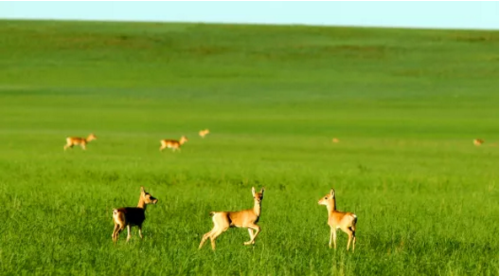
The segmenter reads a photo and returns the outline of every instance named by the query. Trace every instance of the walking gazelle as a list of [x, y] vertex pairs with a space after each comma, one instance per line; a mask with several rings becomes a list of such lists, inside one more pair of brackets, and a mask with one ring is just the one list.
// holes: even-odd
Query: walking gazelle
[[127, 243], [131, 237], [131, 226], [138, 226], [139, 230], [139, 235], [141, 239], [143, 238], [142, 231], [142, 225], [145, 219], [145, 212], [147, 204], [155, 204], [159, 201], [150, 194], [144, 190], [144, 187], [141, 187], [140, 197], [137, 207], [127, 207], [114, 209], [113, 212], [114, 229], [112, 234], [112, 238], [114, 242], [116, 242], [120, 233], [127, 227]]
[[254, 187], [252, 187], [252, 195], [254, 199], [254, 208], [240, 211], [226, 212], [210, 212], [214, 224], [213, 229], [205, 234], [204, 234], [199, 246], [200, 250], [207, 239], [210, 237], [212, 249], [215, 250], [215, 241], [217, 237], [231, 227], [247, 228], [251, 239], [243, 244], [246, 245], [255, 244], [255, 239], [260, 232], [260, 228], [257, 224], [261, 214], [261, 205], [263, 198], [264, 189], [262, 188], [259, 193], [256, 193]]
[[80, 145], [84, 151], [85, 149], [86, 151], [86, 144], [93, 140], [96, 140], [97, 138], [92, 132], [87, 138], [73, 137], [67, 137], [66, 140], [66, 145], [64, 146], [64, 150], [68, 149], [66, 148], [71, 148], [76, 145]]
[[337, 211], [336, 206], [335, 192], [334, 189], [331, 189], [330, 193], [326, 195], [318, 201], [318, 205], [326, 205], [328, 212], [328, 224], [330, 227], [330, 237], [329, 246], [332, 247], [332, 240], [335, 250], [336, 248], [336, 233], [339, 228], [348, 235], [347, 251], [349, 250], [350, 244], [352, 239], [352, 250], [354, 251], [356, 239], [355, 235], [356, 227], [357, 217], [354, 213]]
[[172, 150], [173, 151], [180, 150], [180, 148], [184, 143], [188, 141], [187, 137], [185, 136], [183, 136], [179, 139], [181, 140], [172, 140], [166, 139], [160, 140], [160, 143], [161, 145], [159, 150], [162, 151], [166, 148], [171, 148]]

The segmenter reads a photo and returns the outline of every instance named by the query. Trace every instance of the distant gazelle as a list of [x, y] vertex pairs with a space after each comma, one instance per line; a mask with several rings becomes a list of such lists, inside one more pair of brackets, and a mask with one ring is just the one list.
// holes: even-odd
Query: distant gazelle
[[333, 138], [332, 141], [332, 143], [339, 143], [339, 139], [337, 138]]
[[97, 138], [92, 132], [87, 138], [73, 137], [67, 137], [66, 140], [66, 145], [64, 146], [64, 150], [66, 150], [68, 148], [73, 148], [73, 146], [78, 145], [80, 145], [83, 150], [86, 150], [86, 144], [93, 140], [96, 140]]
[[332, 248], [332, 240], [335, 250], [336, 248], [336, 233], [339, 228], [349, 236], [347, 246], [347, 250], [349, 250], [350, 244], [352, 239], [352, 250], [354, 251], [356, 239], [355, 236], [357, 217], [354, 213], [348, 212], [343, 212], [337, 211], [336, 206], [335, 193], [334, 189], [331, 189], [330, 193], [326, 195], [318, 201], [318, 205], [326, 205], [328, 212], [328, 224], [330, 227], [330, 236], [329, 247]]
[[255, 239], [260, 232], [260, 228], [257, 224], [261, 213], [261, 204], [263, 197], [264, 189], [261, 189], [259, 193], [256, 193], [254, 187], [252, 187], [252, 193], [254, 200], [254, 207], [251, 209], [241, 211], [227, 212], [210, 212], [214, 225], [212, 230], [205, 234], [204, 234], [199, 246], [199, 249], [201, 249], [206, 240], [210, 237], [212, 249], [215, 250], [215, 241], [217, 237], [231, 227], [247, 228], [251, 239], [243, 244], [246, 245], [255, 244]]
[[166, 148], [171, 148], [173, 151], [180, 150], [180, 148], [184, 143], [188, 141], [187, 137], [185, 136], [183, 136], [179, 139], [181, 140], [171, 140], [165, 139], [160, 141], [161, 145], [160, 147], [160, 151], [162, 151]]
[[131, 237], [131, 226], [138, 226], [139, 230], [139, 235], [141, 239], [143, 238], [142, 231], [142, 225], [145, 219], [146, 204], [155, 204], [159, 201], [141, 187], [141, 191], [138, 206], [136, 207], [127, 207], [115, 209], [113, 211], [114, 231], [113, 229], [112, 238], [114, 242], [116, 242], [120, 233], [127, 227], [127, 243]]
[[483, 144], [484, 142], [484, 140], [480, 139], [475, 139], [474, 138], [473, 143], [475, 146], [479, 146]]
[[199, 133], [200, 137], [204, 138], [206, 135], [210, 133], [209, 129], [204, 129], [206, 130], [200, 130]]

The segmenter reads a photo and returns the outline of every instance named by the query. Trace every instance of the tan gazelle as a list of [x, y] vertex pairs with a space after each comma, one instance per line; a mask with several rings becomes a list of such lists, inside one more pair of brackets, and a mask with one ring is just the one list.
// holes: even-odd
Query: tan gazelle
[[144, 190], [144, 187], [141, 187], [139, 202], [137, 207], [127, 207], [115, 209], [113, 210], [113, 214], [114, 228], [112, 236], [113, 241], [116, 242], [120, 233], [127, 227], [127, 243], [131, 237], [131, 226], [138, 226], [139, 230], [139, 236], [143, 239], [142, 230], [142, 225], [145, 219], [146, 204], [155, 204], [159, 201], [150, 194]]
[[205, 234], [204, 234], [199, 246], [199, 249], [201, 249], [206, 240], [210, 237], [212, 249], [215, 250], [215, 241], [217, 237], [231, 227], [247, 228], [251, 239], [243, 244], [246, 245], [255, 244], [255, 239], [260, 232], [260, 228], [257, 224], [261, 213], [261, 204], [263, 199], [264, 189], [262, 188], [259, 193], [256, 193], [254, 187], [252, 187], [252, 193], [254, 200], [254, 207], [251, 209], [241, 211], [227, 212], [210, 212], [214, 225], [212, 230]]
[[334, 189], [331, 189], [330, 193], [326, 195], [318, 201], [318, 204], [326, 206], [328, 211], [328, 224], [330, 227], [330, 237], [329, 246], [332, 247], [332, 240], [335, 250], [336, 248], [336, 233], [339, 228], [348, 235], [349, 239], [347, 245], [347, 250], [349, 250], [350, 244], [352, 239], [352, 250], [354, 251], [356, 239], [355, 236], [357, 217], [354, 213], [337, 211], [336, 206], [335, 192]]
[[479, 146], [483, 144], [484, 142], [484, 140], [480, 139], [475, 139], [474, 138], [473, 143], [475, 146]]
[[208, 134], [210, 133], [209, 129], [204, 129], [206, 130], [200, 130], [199, 133], [200, 137], [203, 138]]
[[161, 145], [160, 147], [160, 151], [162, 151], [166, 148], [171, 148], [173, 151], [180, 150], [180, 148], [184, 143], [188, 141], [187, 137], [185, 136], [183, 136], [179, 139], [181, 140], [173, 140], [165, 139], [160, 141]]
[[66, 140], [66, 145], [64, 146], [64, 150], [68, 149], [66, 148], [71, 148], [76, 145], [80, 145], [84, 151], [85, 149], [86, 151], [86, 144], [93, 140], [96, 140], [97, 138], [92, 132], [87, 138], [73, 137], [67, 137]]

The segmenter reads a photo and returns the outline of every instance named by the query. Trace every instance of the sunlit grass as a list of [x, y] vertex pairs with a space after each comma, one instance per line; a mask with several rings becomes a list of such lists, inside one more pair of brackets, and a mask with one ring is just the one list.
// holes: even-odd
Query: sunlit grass
[[[0, 21], [0, 199], [4, 206], [0, 215], [0, 274], [191, 275], [457, 275], [498, 275], [498, 149], [493, 143], [498, 141], [498, 32], [259, 26], [73, 22], [26, 22]], [[242, 244], [249, 239], [246, 229], [230, 229], [217, 240], [217, 252], [212, 252], [209, 245], [198, 251], [201, 236], [213, 226], [208, 212], [251, 208], [251, 186], [266, 188], [259, 225], [263, 228], [253, 248]], [[333, 187], [337, 190], [338, 209], [358, 214], [356, 253], [345, 252], [346, 234], [338, 232], [338, 251], [328, 249], [327, 210], [316, 202]], [[136, 206], [141, 185], [160, 200], [156, 206], [148, 206], [142, 242], [135, 227], [128, 244], [124, 232], [116, 245], [111, 241], [113, 207]], [[92, 131], [99, 137], [83, 151], [77, 147], [66, 152], [62, 150], [67, 136], [86, 136]], [[189, 139], [180, 152], [159, 152], [161, 138], [177, 139], [186, 134]], [[205, 140], [198, 136], [199, 129], [211, 129]], [[471, 143], [476, 137], [487, 141], [478, 148]], [[333, 137], [339, 137], [339, 143], [331, 143]]]

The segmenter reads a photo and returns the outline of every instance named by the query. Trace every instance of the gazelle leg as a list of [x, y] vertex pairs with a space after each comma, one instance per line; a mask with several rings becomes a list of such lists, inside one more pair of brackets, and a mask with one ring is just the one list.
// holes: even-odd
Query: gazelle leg
[[131, 224], [127, 225], [127, 242], [130, 240], [131, 236], [131, 225], [129, 225]]
[[112, 235], [113, 242], [114, 240], [116, 243], [118, 228], [119, 230], [119, 225], [115, 223], [114, 228]]
[[352, 241], [352, 232], [349, 232], [347, 233], [348, 235], [347, 250], [349, 250], [351, 241]]
[[227, 228], [225, 229], [217, 229], [216, 231], [212, 232], [211, 237], [210, 235], [212, 249], [215, 251], [215, 241], [218, 236], [224, 232]]
[[82, 143], [81, 146], [83, 150], [86, 150], [86, 145]]
[[355, 232], [356, 231], [352, 231], [352, 250], [354, 253], [356, 239]]
[[260, 227], [258, 225], [254, 224], [249, 226], [249, 231], [250, 229], [250, 228], [254, 230], [255, 230], [255, 232], [251, 238], [251, 240], [247, 242], [244, 243], [244, 245], [248, 245], [253, 244], [255, 243], [255, 239], [260, 232]]
[[115, 237], [115, 242], [118, 240], [119, 236], [120, 233], [124, 230], [124, 226], [122, 225], [116, 224], [118, 225], [118, 229], [116, 230]]
[[332, 237], [333, 241], [334, 249], [336, 249], [336, 240], [337, 236], [336, 234], [337, 230], [336, 228], [332, 228]]
[[248, 231], [250, 236], [250, 240], [254, 239], [253, 238], [254, 233], [252, 229], [250, 228], [248, 228]]
[[204, 234], [200, 243], [199, 248], [200, 249], [201, 249], [205, 242], [211, 235], [214, 229], [212, 229], [212, 230]]
[[139, 231], [139, 235], [142, 240], [143, 238], [142, 229], [142, 225], [140, 225], [139, 227], [138, 225]]
[[[348, 235], [347, 250], [349, 250], [351, 242], [352, 240], [353, 242], [353, 238], [355, 235], [355, 231], [350, 227], [346, 227], [348, 228], [341, 228], [342, 230], [343, 231]], [[354, 246], [354, 241], [353, 243], [353, 248]]]
[[330, 229], [329, 240], [329, 245], [330, 249], [332, 247], [333, 235], [333, 228]]

